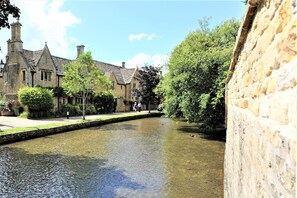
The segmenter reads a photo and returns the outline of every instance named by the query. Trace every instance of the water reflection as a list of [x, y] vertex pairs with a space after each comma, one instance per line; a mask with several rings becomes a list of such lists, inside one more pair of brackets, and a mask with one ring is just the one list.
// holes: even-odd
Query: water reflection
[[34, 195], [34, 197], [49, 197], [47, 196], [56, 197], [116, 197], [116, 190], [120, 188], [135, 190], [145, 188], [141, 184], [132, 181], [124, 172], [124, 171], [115, 166], [106, 165], [108, 160], [85, 157], [59, 155], [57, 154], [30, 154], [22, 149], [12, 148], [3, 148], [0, 152], [0, 156], [6, 156], [1, 158], [0, 164], [1, 162], [0, 173], [1, 171], [0, 193], [1, 197], [20, 197], [24, 196], [30, 197]]
[[209, 141], [195, 126], [182, 122], [178, 122], [163, 118], [150, 118], [112, 124], [45, 137], [2, 146], [0, 148], [0, 197], [222, 197], [222, 179], [224, 142], [218, 141]]

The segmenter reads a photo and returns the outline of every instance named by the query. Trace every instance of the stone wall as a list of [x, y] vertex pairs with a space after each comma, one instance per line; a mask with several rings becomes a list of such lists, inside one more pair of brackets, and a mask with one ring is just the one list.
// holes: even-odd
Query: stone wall
[[227, 116], [227, 137], [225, 157], [225, 170], [224, 189], [225, 197], [297, 197], [296, 179], [297, 141], [297, 23], [297, 0], [250, 0], [248, 4], [239, 34], [233, 56], [228, 79], [226, 94]]

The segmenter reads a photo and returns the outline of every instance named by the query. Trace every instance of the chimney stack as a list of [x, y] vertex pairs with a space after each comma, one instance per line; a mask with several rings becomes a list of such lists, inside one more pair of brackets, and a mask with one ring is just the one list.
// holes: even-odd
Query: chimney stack
[[122, 62], [122, 68], [125, 68], [125, 62]]
[[78, 45], [80, 46], [77, 46], [77, 58], [82, 54], [84, 54], [84, 47], [86, 46], [82, 45]]
[[22, 26], [20, 22], [18, 17], [17, 22], [11, 24], [11, 39], [8, 40], [8, 52], [21, 51], [23, 51], [23, 43], [21, 39], [21, 26]]

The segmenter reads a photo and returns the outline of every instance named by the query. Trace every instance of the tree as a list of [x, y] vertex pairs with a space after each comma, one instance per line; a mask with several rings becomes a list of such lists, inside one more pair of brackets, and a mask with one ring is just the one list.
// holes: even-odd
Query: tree
[[64, 80], [62, 84], [63, 89], [65, 90], [68, 95], [74, 95], [82, 98], [83, 106], [83, 120], [85, 120], [86, 106], [86, 101], [89, 96], [94, 93], [97, 94], [103, 91], [106, 91], [111, 84], [111, 83], [103, 73], [98, 69], [96, 67], [91, 55], [89, 51], [84, 54], [81, 54], [76, 60], [71, 62], [68, 64], [64, 65]]
[[148, 66], [146, 65], [139, 70], [139, 74], [137, 76], [139, 83], [140, 84], [139, 89], [135, 89], [134, 92], [136, 92], [137, 97], [141, 98], [142, 102], [149, 105], [148, 106], [149, 111], [150, 113], [150, 106], [151, 102], [157, 102], [158, 100], [157, 96], [154, 91], [154, 90], [157, 86], [160, 80], [160, 77], [159, 70], [153, 66]]
[[224, 123], [225, 108], [224, 103], [225, 81], [232, 54], [233, 46], [235, 42], [239, 26], [239, 22], [232, 19], [227, 21], [213, 29], [208, 28], [208, 21], [200, 21], [201, 29], [191, 32], [172, 52], [169, 60], [168, 69], [169, 71], [163, 79], [157, 89], [159, 93], [163, 93], [164, 99], [163, 104], [165, 113], [170, 117], [175, 118], [181, 117], [185, 118], [189, 121], [198, 123], [202, 122], [213, 128], [220, 124]]
[[20, 12], [19, 8], [14, 5], [11, 5], [10, 0], [1, 0], [0, 3], [0, 29], [3, 28], [10, 28], [10, 24], [9, 23], [8, 18], [10, 14], [15, 18], [19, 18], [20, 16]]

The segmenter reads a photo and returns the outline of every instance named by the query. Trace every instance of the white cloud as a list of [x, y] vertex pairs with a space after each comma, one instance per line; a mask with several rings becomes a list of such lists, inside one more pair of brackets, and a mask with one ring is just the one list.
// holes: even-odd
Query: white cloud
[[[76, 49], [70, 49], [70, 44], [77, 43], [77, 39], [68, 35], [67, 34], [67, 28], [74, 25], [78, 24], [82, 21], [75, 16], [69, 11], [61, 11], [61, 9], [64, 4], [64, 0], [14, 0], [14, 4], [20, 8], [21, 12], [20, 22], [22, 23], [22, 40], [24, 43], [24, 48], [31, 50], [38, 50], [43, 48], [45, 42], [46, 42], [52, 54], [64, 57], [68, 57], [74, 53], [75, 53]], [[3, 46], [2, 33], [1, 34], [1, 39], [0, 43], [2, 50], [1, 56], [7, 53], [7, 45]], [[8, 40], [10, 37], [10, 30], [5, 30], [9, 33], [5, 33], [5, 40]], [[12, 22], [16, 20], [14, 19], [9, 21]]]
[[140, 40], [144, 39], [151, 40], [155, 38], [156, 38], [156, 34], [155, 33], [151, 34], [139, 33], [141, 34], [130, 34], [128, 37], [129, 40], [132, 41], [136, 40]]
[[158, 54], [152, 55], [141, 53], [140, 53], [131, 58], [126, 61], [126, 67], [129, 68], [141, 67], [147, 64], [150, 65], [157, 66], [159, 67], [167, 64], [169, 56], [167, 55]]

